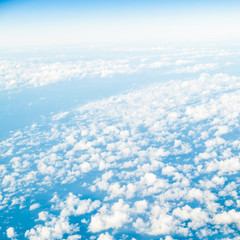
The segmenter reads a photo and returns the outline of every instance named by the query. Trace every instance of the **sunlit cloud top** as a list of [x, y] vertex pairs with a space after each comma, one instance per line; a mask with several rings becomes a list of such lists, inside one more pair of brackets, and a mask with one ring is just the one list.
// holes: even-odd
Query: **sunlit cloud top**
[[143, 43], [167, 41], [203, 41], [240, 40], [240, 35], [238, 29], [238, 24], [240, 21], [240, 17], [239, 13], [240, 5], [238, 1], [191, 1], [187, 0], [183, 1], [111, 1], [107, 0], [103, 1], [76, 1], [72, 0], [68, 1], [29, 1], [0, 1], [0, 26], [1, 32], [0, 47], [6, 47], [41, 46], [63, 46], [87, 44], [108, 43]]

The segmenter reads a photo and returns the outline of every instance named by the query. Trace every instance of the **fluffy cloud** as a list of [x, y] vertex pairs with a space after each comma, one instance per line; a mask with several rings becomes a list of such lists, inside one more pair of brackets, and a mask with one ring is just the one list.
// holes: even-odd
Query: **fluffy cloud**
[[7, 237], [12, 239], [12, 238], [16, 237], [16, 234], [13, 227], [9, 227], [6, 231], [7, 235]]
[[224, 225], [228, 225], [234, 223], [236, 224], [239, 230], [240, 230], [240, 212], [237, 211], [233, 209], [231, 210], [230, 211], [221, 213], [214, 216], [214, 222], [217, 224]]
[[108, 234], [110, 233], [106, 233], [104, 234], [102, 233], [98, 238], [98, 240], [113, 240], [113, 237]]
[[129, 205], [124, 203], [122, 199], [121, 198], [118, 202], [114, 203], [110, 209], [109, 210], [109, 206], [105, 205], [101, 208], [99, 209], [98, 213], [91, 217], [91, 221], [89, 226], [89, 230], [92, 232], [99, 232], [108, 229], [113, 228], [117, 229], [122, 227], [122, 226], [130, 221], [129, 212]]
[[[38, 218], [32, 222], [32, 227], [25, 230], [25, 238], [34, 239], [57, 239], [65, 237], [76, 239], [92, 234], [91, 238], [113, 238], [128, 229], [143, 234], [166, 238], [170, 235], [174, 238], [202, 238], [207, 236], [218, 237], [220, 233], [224, 239], [230, 235], [236, 237], [238, 233], [237, 227], [239, 223], [238, 209], [239, 205], [239, 182], [237, 178], [240, 170], [239, 163], [239, 154], [240, 144], [238, 140], [240, 105], [239, 78], [220, 73], [215, 75], [203, 74], [192, 80], [172, 81], [157, 83], [141, 89], [98, 101], [91, 102], [75, 109], [55, 115], [51, 118], [25, 128], [12, 134], [0, 143], [0, 157], [7, 160], [0, 165], [1, 179], [0, 206], [2, 211], [9, 209], [22, 209], [27, 202], [39, 202], [41, 208], [34, 204], [25, 208], [33, 214], [39, 210]], [[47, 197], [47, 205], [37, 198], [42, 195]], [[56, 192], [53, 197], [49, 192]], [[105, 229], [109, 233], [102, 233]]]
[[[78, 197], [71, 193], [69, 193], [68, 197], [63, 201], [56, 195], [49, 201], [53, 203], [51, 208], [55, 210], [60, 210], [60, 215], [56, 216], [47, 212], [40, 212], [38, 220], [40, 221], [44, 221], [44, 224], [39, 224], [35, 226], [35, 227], [31, 229], [26, 231], [25, 236], [31, 240], [42, 239], [62, 239], [64, 234], [73, 234], [79, 230], [78, 224], [71, 224], [69, 220], [69, 216], [77, 216], [94, 211], [96, 209], [100, 206], [100, 201], [93, 201], [93, 202], [89, 199], [84, 200], [80, 200]], [[71, 236], [69, 239], [79, 239], [82, 237], [77, 234]]]
[[7, 89], [11, 89], [19, 87], [32, 86], [36, 87], [54, 83], [61, 81], [71, 80], [69, 79], [77, 78], [81, 79], [87, 76], [93, 77], [94, 76], [98, 76], [102, 78], [111, 76], [115, 74], [132, 73], [138, 71], [138, 68], [129, 65], [128, 60], [123, 59], [112, 61], [107, 61], [102, 59], [90, 61], [91, 60], [86, 60], [78, 59], [74, 61], [68, 61], [64, 59], [52, 61], [52, 59], [39, 59], [36, 61], [34, 61], [31, 58], [19, 61], [15, 60], [4, 61], [0, 61], [0, 74], [2, 77], [0, 84], [0, 90]]
[[196, 208], [192, 209], [189, 205], [182, 207], [182, 209], [178, 208], [174, 209], [173, 214], [174, 215], [180, 218], [184, 221], [186, 221], [190, 219], [191, 221], [192, 222], [188, 223], [188, 227], [189, 227], [195, 230], [200, 228], [204, 226], [210, 221], [207, 213], [201, 209], [200, 208]]

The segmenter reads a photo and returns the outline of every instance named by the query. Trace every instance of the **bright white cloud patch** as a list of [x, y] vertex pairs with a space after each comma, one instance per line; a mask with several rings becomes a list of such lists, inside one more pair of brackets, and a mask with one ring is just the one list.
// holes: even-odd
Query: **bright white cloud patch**
[[98, 239], [99, 240], [113, 240], [113, 237], [108, 234], [110, 233], [104, 233], [106, 234], [101, 234]]
[[14, 238], [16, 235], [14, 231], [14, 228], [13, 227], [9, 227], [6, 232], [7, 233], [7, 237], [10, 238]]
[[32, 210], [34, 210], [40, 207], [40, 204], [36, 203], [34, 204], [32, 204], [29, 209]]
[[[104, 59], [105, 58], [89, 59], [88, 55], [85, 57], [82, 56], [69, 58], [68, 56], [62, 55], [54, 57], [32, 57], [19, 59], [15, 58], [0, 59], [0, 91], [16, 89], [23, 89], [27, 87], [40, 87], [61, 82], [68, 82], [74, 79], [81, 82], [86, 83], [91, 78], [98, 78], [100, 82], [103, 78], [112, 78], [119, 75], [126, 76], [130, 74], [138, 74], [143, 72], [158, 71], [165, 74], [174, 73], [185, 73], [189, 74], [205, 72], [216, 70], [222, 67], [229, 66], [228, 61], [228, 56], [238, 57], [238, 53], [233, 51], [206, 49], [183, 49], [175, 51], [168, 47], [154, 47], [156, 48], [122, 49], [113, 49], [111, 53], [117, 57]], [[210, 62], [204, 62], [206, 57], [210, 58]], [[129, 55], [129, 51], [135, 53], [133, 56]], [[223, 60], [216, 62], [221, 57]], [[92, 53], [88, 48], [89, 54]], [[123, 51], [124, 57], [121, 56]], [[170, 73], [168, 68], [171, 68]], [[236, 64], [235, 62], [230, 64]]]
[[33, 60], [30, 58], [23, 60], [19, 61], [15, 60], [0, 60], [0, 74], [1, 78], [0, 85], [0, 90], [5, 90], [26, 87], [37, 87], [44, 86], [49, 84], [53, 84], [60, 81], [68, 81], [72, 79], [81, 79], [89, 77], [97, 77], [101, 78], [110, 77], [116, 74], [127, 74], [134, 73], [140, 71], [142, 66], [140, 64], [134, 65], [126, 59], [122, 59], [107, 61], [103, 59], [93, 60], [84, 60], [80, 58], [72, 61], [68, 61], [65, 59], [58, 59], [54, 62], [52, 62], [52, 59], [41, 59]]

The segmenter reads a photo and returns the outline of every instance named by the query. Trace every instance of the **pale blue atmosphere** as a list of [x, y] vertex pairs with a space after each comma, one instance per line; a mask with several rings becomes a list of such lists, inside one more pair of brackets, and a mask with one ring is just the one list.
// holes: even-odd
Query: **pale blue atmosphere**
[[70, 1], [27, 1], [0, 1], [0, 187], [0, 239], [54, 240], [58, 239], [75, 240], [79, 239], [96, 240], [125, 240], [222, 239], [239, 239], [240, 233], [240, 138], [240, 68], [239, 2], [235, 1]]
[[223, 41], [239, 41], [240, 37], [238, 24], [240, 21], [239, 10], [240, 5], [239, 1], [29, 1], [4, 1], [0, 6], [0, 21], [1, 37], [0, 41], [1, 47], [19, 49], [19, 47], [31, 48], [48, 47], [61, 47], [78, 46], [94, 44], [118, 44], [122, 43], [127, 44], [159, 44], [159, 42], [193, 42], [212, 41], [216, 42]]

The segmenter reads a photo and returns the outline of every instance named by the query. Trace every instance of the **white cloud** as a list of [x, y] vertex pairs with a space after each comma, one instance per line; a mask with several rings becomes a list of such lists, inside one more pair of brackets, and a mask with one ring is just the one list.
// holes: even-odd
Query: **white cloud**
[[7, 235], [8, 238], [12, 238], [16, 237], [16, 234], [13, 227], [9, 227], [6, 231]]
[[233, 209], [234, 210], [231, 210], [227, 212], [223, 212], [214, 216], [214, 221], [216, 224], [220, 224], [220, 225], [236, 223], [237, 226], [240, 231], [240, 212], [237, 212], [237, 211]]
[[158, 206], [154, 206], [151, 211], [151, 218], [150, 216], [151, 225], [150, 230], [147, 232], [151, 235], [164, 235], [168, 234], [172, 232], [175, 226], [174, 219], [172, 215], [166, 213], [164, 209]]
[[144, 213], [146, 210], [148, 206], [148, 202], [144, 199], [145, 200], [136, 201], [134, 204], [134, 210], [138, 213]]
[[154, 62], [150, 64], [150, 68], [160, 68], [166, 66], [170, 65], [169, 64], [168, 62], [162, 61], [158, 61]]
[[39, 216], [38, 220], [45, 221], [46, 221], [49, 216], [49, 213], [45, 211], [43, 211], [39, 213], [38, 216]]
[[195, 230], [206, 225], [210, 220], [208, 215], [206, 212], [199, 208], [195, 208], [193, 209], [189, 206], [187, 205], [181, 208], [182, 209], [178, 208], [173, 210], [173, 215], [174, 215], [180, 218], [184, 221], [186, 221], [190, 219], [191, 221], [192, 222], [188, 223], [188, 227], [189, 227]]
[[77, 240], [82, 239], [81, 235], [76, 234], [74, 235], [68, 236], [67, 240]]
[[52, 119], [53, 121], [57, 121], [66, 117], [69, 113], [70, 112], [62, 112], [57, 114], [53, 116], [52, 115]]
[[[239, 206], [238, 188], [239, 182], [236, 177], [239, 172], [239, 143], [236, 134], [239, 129], [240, 99], [239, 78], [221, 74], [214, 75], [202, 74], [199, 78], [192, 80], [173, 81], [157, 83], [146, 88], [90, 103], [71, 111], [68, 116], [60, 121], [48, 121], [48, 129], [44, 122], [39, 122], [36, 127], [27, 127], [20, 132], [13, 133], [10, 137], [0, 143], [0, 156], [4, 159], [7, 155], [10, 161], [0, 167], [2, 186], [0, 194], [0, 208], [13, 208], [24, 205], [25, 197], [46, 192], [50, 187], [57, 193], [51, 200], [52, 208], [41, 209], [33, 227], [26, 232], [26, 239], [61, 239], [64, 235], [78, 237], [78, 226], [71, 223], [73, 217], [79, 219], [79, 223], [84, 224], [91, 234], [107, 237], [107, 233], [100, 233], [106, 229], [111, 237], [127, 228], [141, 234], [170, 236], [199, 238], [219, 234], [238, 233], [232, 224], [238, 224], [238, 211], [230, 212], [233, 207]], [[68, 184], [77, 192], [83, 194], [82, 197], [69, 193]], [[63, 189], [62, 194], [66, 194], [63, 201], [58, 196], [59, 189]], [[85, 197], [85, 193], [94, 196], [95, 201]], [[84, 239], [84, 228], [80, 228], [81, 235]], [[206, 229], [211, 223], [212, 231]], [[26, 208], [32, 210], [36, 204]], [[225, 225], [220, 229], [218, 225]]]
[[89, 226], [89, 230], [92, 232], [98, 232], [112, 228], [117, 229], [121, 227], [130, 221], [129, 212], [129, 205], [124, 203], [122, 199], [119, 199], [119, 201], [113, 204], [110, 210], [109, 206], [105, 205], [101, 208], [99, 209], [98, 213], [91, 217], [91, 221]]
[[221, 161], [212, 161], [208, 163], [207, 162], [207, 166], [206, 171], [208, 172], [215, 171], [219, 170], [219, 173], [222, 174], [226, 172], [230, 173], [231, 174], [237, 173], [240, 169], [240, 163], [239, 158], [232, 158]]
[[106, 234], [102, 233], [98, 238], [98, 240], [113, 240], [114, 238], [110, 235], [108, 234], [110, 233], [104, 233]]
[[44, 226], [40, 225], [35, 226], [35, 228], [30, 229], [32, 230], [27, 230], [25, 233], [25, 237], [29, 238], [31, 240], [35, 240], [39, 239], [43, 240], [52, 239], [61, 239], [64, 234], [66, 233], [70, 234], [78, 230], [78, 227], [73, 225], [69, 224], [69, 220], [67, 218], [59, 217], [61, 218], [51, 217], [53, 218], [49, 221], [45, 222], [45, 224]]
[[172, 166], [165, 166], [167, 167], [163, 167], [162, 170], [162, 174], [170, 176], [170, 175], [174, 175], [175, 174], [175, 170], [177, 170]]
[[37, 87], [55, 83], [61, 81], [68, 81], [71, 79], [82, 79], [86, 77], [93, 77], [97, 76], [101, 78], [110, 77], [116, 74], [128, 74], [138, 72], [140, 66], [129, 63], [127, 59], [109, 60], [100, 59], [96, 60], [87, 60], [79, 59], [70, 61], [65, 59], [57, 58], [53, 62], [53, 59], [49, 59], [39, 58], [38, 61], [34, 61], [30, 58], [23, 60], [8, 60], [0, 62], [0, 73], [2, 77], [0, 84], [0, 90], [8, 89], [12, 89], [32, 86]]
[[[57, 210], [61, 210], [59, 216], [55, 216], [44, 211], [39, 213], [39, 218], [37, 220], [44, 221], [44, 225], [38, 224], [33, 228], [25, 232], [25, 236], [31, 240], [42, 239], [61, 239], [64, 234], [71, 234], [79, 230], [78, 224], [71, 224], [69, 221], [69, 216], [76, 216], [91, 212], [98, 208], [100, 205], [100, 201], [97, 200], [92, 202], [90, 199], [80, 200], [78, 197], [71, 193], [70, 193], [64, 202], [60, 200], [55, 194], [51, 201], [53, 204], [51, 208]], [[68, 239], [80, 239], [80, 235], [76, 234]]]
[[217, 68], [218, 64], [216, 63], [208, 63], [206, 64], [197, 64], [190, 66], [183, 67], [176, 70], [176, 73], [195, 73], [203, 71], [213, 70], [213, 69]]
[[40, 207], [40, 204], [38, 203], [34, 203], [36, 204], [32, 204], [29, 209], [32, 210], [34, 210]]

